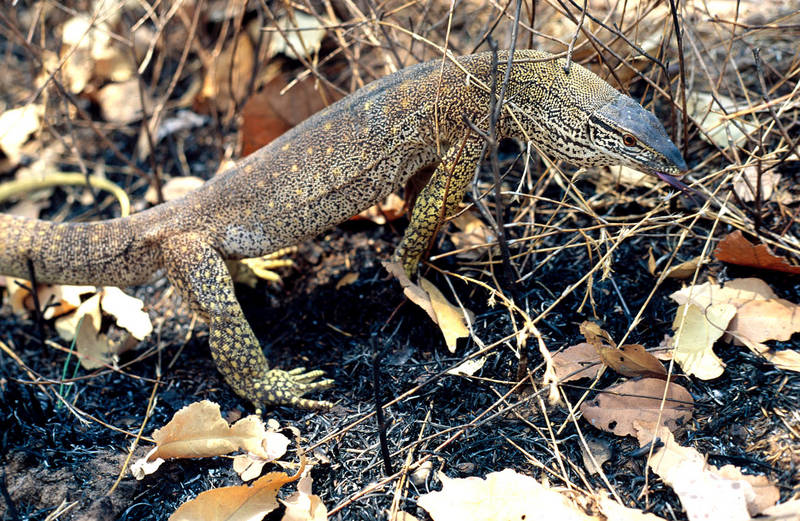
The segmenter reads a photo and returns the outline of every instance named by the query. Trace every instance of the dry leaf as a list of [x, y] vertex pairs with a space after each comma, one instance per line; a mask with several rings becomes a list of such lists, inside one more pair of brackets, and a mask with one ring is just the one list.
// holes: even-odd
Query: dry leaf
[[279, 73], [262, 87], [260, 91], [249, 98], [241, 111], [242, 123], [241, 127], [242, 155], [246, 156], [275, 139], [294, 126], [343, 96], [339, 93], [322, 85], [318, 85], [316, 79], [311, 76], [293, 82], [292, 87], [284, 92], [293, 78], [287, 74]]
[[[400, 263], [396, 262], [381, 262], [385, 269], [396, 278], [403, 288], [406, 297], [425, 311], [434, 322], [438, 325], [443, 334], [448, 349], [451, 353], [455, 351], [457, 339], [469, 335], [469, 330], [466, 325], [466, 321], [461, 308], [453, 306], [432, 283], [421, 277], [419, 286], [411, 282]], [[464, 309], [471, 323], [474, 319], [474, 315], [470, 310]]]
[[323, 521], [327, 520], [327, 510], [320, 497], [311, 493], [313, 481], [307, 468], [298, 483], [296, 492], [291, 495], [285, 500], [278, 500], [287, 507], [282, 520], [283, 521]]
[[55, 325], [56, 330], [61, 338], [68, 342], [74, 339], [76, 349], [80, 356], [80, 363], [86, 369], [94, 369], [111, 364], [115, 353], [114, 344], [104, 335], [99, 333], [102, 321], [102, 314], [100, 308], [101, 294], [97, 293], [85, 301], [71, 314], [56, 320]]
[[[195, 190], [205, 183], [203, 179], [196, 176], [182, 176], [180, 177], [171, 177], [162, 187], [162, 194], [165, 201], [170, 201], [178, 199]], [[154, 205], [158, 203], [157, 195], [155, 189], [150, 186], [145, 194], [145, 200]]]
[[659, 417], [662, 424], [673, 430], [682, 425], [691, 418], [693, 400], [687, 389], [670, 382], [663, 410], [661, 407], [666, 381], [654, 378], [645, 378], [629, 381], [604, 389], [592, 402], [585, 402], [579, 407], [585, 419], [597, 428], [621, 436], [629, 435], [636, 436], [637, 430], [634, 425], [634, 421], [645, 421], [656, 422]]
[[[716, 101], [710, 93], [694, 91], [687, 95], [687, 110], [698, 126], [706, 132], [699, 134], [704, 140], [712, 142], [724, 150], [729, 146], [729, 134], [731, 143], [735, 144], [745, 137], [741, 129], [748, 133], [755, 131], [755, 125], [743, 118], [738, 118], [735, 126], [725, 115], [736, 112], [740, 109], [734, 100], [723, 95], [716, 95]], [[724, 107], [725, 112], [720, 108], [720, 104]]]
[[193, 499], [183, 504], [170, 516], [169, 521], [259, 521], [278, 507], [277, 495], [278, 491], [283, 485], [297, 479], [280, 472], [274, 472], [266, 475], [254, 482], [252, 486], [238, 486], [224, 487], [203, 492]]
[[699, 256], [679, 264], [670, 268], [666, 275], [669, 278], [681, 280], [687, 279], [693, 276], [702, 260], [702, 257]]
[[554, 369], [559, 382], [563, 383], [584, 378], [595, 378], [602, 367], [602, 362], [596, 348], [592, 344], [585, 342], [570, 347], [554, 354], [552, 358]]
[[36, 104], [28, 104], [22, 107], [8, 110], [0, 114], [0, 149], [12, 165], [17, 165], [21, 159], [23, 146], [28, 140], [30, 136], [40, 128], [41, 119], [44, 115], [44, 106]]
[[[672, 433], [660, 428], [658, 435], [664, 445], [655, 451], [648, 465], [664, 482], [671, 486], [679, 497], [690, 521], [710, 520], [729, 521], [750, 521], [751, 517], [777, 502], [780, 494], [776, 486], [770, 485], [764, 476], [746, 476], [730, 465], [720, 469], [708, 464], [705, 457], [693, 448], [683, 447], [677, 444]], [[645, 438], [652, 439], [653, 435], [652, 430]]]
[[394, 221], [401, 218], [405, 215], [405, 200], [396, 194], [392, 193], [384, 200], [351, 218], [351, 220], [368, 220], [380, 225], [384, 225], [388, 221]]
[[152, 331], [153, 327], [148, 314], [143, 309], [144, 303], [140, 299], [127, 295], [123, 291], [116, 287], [103, 287], [102, 292], [101, 309], [115, 318], [118, 326], [129, 331], [134, 338], [142, 340], [148, 336]]
[[274, 25], [281, 29], [282, 34], [278, 32], [274, 33], [269, 45], [268, 56], [272, 57], [280, 53], [292, 59], [298, 59], [298, 54], [306, 58], [310, 58], [317, 52], [326, 33], [326, 30], [318, 18], [294, 9], [290, 15], [281, 16]]
[[457, 250], [464, 250], [457, 253], [457, 257], [468, 260], [476, 260], [480, 258], [484, 255], [485, 251], [483, 247], [492, 243], [495, 239], [494, 233], [481, 219], [471, 212], [465, 212], [450, 221], [460, 230], [453, 233], [449, 236], [454, 245]]
[[335, 289], [338, 290], [345, 286], [349, 285], [353, 283], [358, 280], [359, 276], [359, 272], [349, 272], [342, 277], [336, 284]]
[[598, 501], [598, 506], [601, 512], [607, 519], [607, 521], [664, 521], [664, 519], [651, 513], [647, 513], [636, 509], [630, 508], [620, 504], [607, 495], [603, 495]]
[[435, 320], [443, 334], [448, 349], [451, 353], [455, 352], [458, 339], [469, 336], [469, 329], [465, 317], [465, 313], [468, 315], [470, 324], [475, 318], [470, 311], [465, 309], [464, 311], [459, 307], [452, 305], [435, 285], [423, 277], [419, 277], [420, 285], [424, 291], [428, 294], [434, 314], [436, 318]]
[[769, 519], [783, 521], [800, 521], [800, 499], [794, 499], [781, 504], [775, 505], [762, 511], [762, 515], [769, 516]]
[[756, 245], [747, 240], [740, 230], [736, 230], [721, 240], [714, 252], [715, 257], [719, 260], [727, 263], [795, 274], [800, 274], [800, 266], [791, 265], [784, 257], [777, 256], [771, 252], [768, 246], [763, 244]]
[[210, 63], [205, 63], [206, 71], [202, 88], [196, 99], [195, 107], [198, 112], [208, 112], [210, 107], [216, 107], [217, 111], [226, 112], [234, 106], [234, 99], [238, 102], [242, 102], [246, 96], [253, 74], [253, 69], [255, 61], [255, 50], [249, 36], [246, 32], [241, 32], [235, 42], [229, 42], [219, 55], [213, 58]]
[[724, 370], [724, 364], [714, 353], [712, 349], [714, 344], [724, 333], [737, 310], [735, 306], [726, 303], [709, 305], [705, 310], [693, 305], [682, 305], [678, 308], [672, 327], [676, 334], [673, 340], [674, 349], [673, 357], [687, 375], [693, 375], [704, 380], [709, 380], [720, 376]]
[[[755, 191], [757, 190], [758, 170], [755, 165], [749, 165], [743, 169], [741, 173], [737, 175], [733, 183], [733, 188], [738, 197], [744, 202], [753, 202], [755, 199]], [[761, 188], [761, 201], [768, 201], [778, 186], [781, 180], [781, 176], [775, 169], [767, 170], [767, 165], [762, 165]]]
[[447, 374], [458, 376], [472, 376], [484, 366], [486, 361], [486, 357], [479, 357], [475, 358], [470, 358], [457, 366], [447, 371]]
[[637, 344], [625, 344], [616, 349], [601, 345], [595, 346], [603, 362], [619, 374], [630, 377], [666, 377], [667, 371], [657, 358], [645, 350], [644, 346]]
[[528, 519], [532, 520], [541, 519], [565, 521], [597, 521], [597, 518], [588, 516], [569, 499], [564, 495], [541, 484], [533, 478], [516, 472], [510, 468], [502, 471], [488, 474], [485, 479], [474, 477], [459, 479], [452, 479], [439, 472], [439, 477], [443, 484], [441, 491], [428, 493], [420, 496], [417, 504], [428, 512], [434, 521], [500, 521]]
[[[238, 450], [244, 450], [264, 460], [271, 461], [281, 456], [290, 442], [286, 437], [276, 433], [268, 433], [263, 421], [257, 415], [251, 415], [239, 420], [231, 426], [221, 417], [219, 404], [204, 400], [189, 405], [179, 410], [167, 424], [153, 433], [153, 437], [157, 444], [157, 450], [151, 452], [144, 458], [136, 463], [137, 470], [144, 461], [153, 463], [156, 459], [210, 457], [222, 455]], [[141, 479], [137, 473], [133, 475]]]
[[[123, 125], [135, 122], [142, 119], [145, 110], [148, 114], [152, 113], [152, 102], [146, 88], [140, 87], [139, 80], [135, 78], [121, 83], [111, 83], [101, 88], [97, 94], [97, 101], [100, 106], [103, 117], [106, 121]], [[142, 103], [144, 98], [144, 110]]]
[[266, 449], [269, 457], [265, 458], [251, 452], [234, 456], [233, 467], [243, 481], [249, 481], [260, 476], [263, 468], [266, 464], [276, 460], [280, 457], [285, 454], [289, 444], [289, 439], [284, 435], [273, 430], [268, 430], [262, 442], [262, 446]]
[[[762, 342], [769, 340], [787, 341], [796, 332], [800, 331], [800, 306], [783, 299], [779, 299], [767, 284], [757, 278], [746, 278], [729, 281], [723, 288], [712, 281], [672, 293], [671, 298], [680, 304], [690, 303], [704, 310], [711, 304], [731, 304], [737, 308], [736, 314], [729, 324], [727, 332], [738, 345], [745, 345], [754, 352], [763, 356], [769, 360], [793, 360], [795, 355], [786, 354], [780, 355]], [[795, 364], [790, 363], [786, 368], [794, 370]]]
[[630, 377], [665, 377], [667, 373], [662, 364], [652, 355], [645, 350], [644, 346], [637, 344], [626, 344], [618, 348], [606, 346], [601, 339], [607, 340], [613, 346], [617, 346], [610, 335], [596, 324], [585, 320], [580, 326], [580, 331], [586, 338], [587, 342], [594, 347], [603, 363], [618, 373]]

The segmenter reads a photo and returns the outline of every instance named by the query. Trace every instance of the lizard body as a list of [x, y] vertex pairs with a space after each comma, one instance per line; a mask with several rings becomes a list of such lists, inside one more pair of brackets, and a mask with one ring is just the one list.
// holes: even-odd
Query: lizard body
[[[331, 387], [331, 380], [319, 380], [322, 371], [270, 369], [258, 343], [237, 302], [224, 260], [261, 256], [313, 236], [371, 206], [406, 183], [417, 171], [434, 166], [432, 177], [418, 195], [408, 228], [395, 254], [411, 276], [442, 218], [454, 214], [480, 162], [484, 141], [466, 125], [465, 118], [480, 128], [487, 128], [490, 94], [487, 87], [493, 76], [491, 55], [485, 52], [448, 62], [434, 61], [410, 67], [376, 81], [324, 109], [184, 197], [127, 217], [92, 223], [53, 223], [0, 214], [0, 273], [27, 279], [31, 265], [39, 282], [124, 286], [145, 283], [162, 270], [192, 308], [210, 324], [210, 350], [218, 368], [235, 391], [256, 405], [284, 403], [310, 408], [330, 405], [301, 397], [306, 393]], [[625, 164], [646, 172], [676, 174], [687, 167], [656, 117], [594, 74], [575, 63], [567, 75], [563, 59], [556, 60], [546, 53], [528, 50], [515, 52], [504, 109], [498, 121], [497, 136], [531, 141], [554, 158], [580, 166]], [[507, 53], [500, 53], [499, 78], [504, 74]]]

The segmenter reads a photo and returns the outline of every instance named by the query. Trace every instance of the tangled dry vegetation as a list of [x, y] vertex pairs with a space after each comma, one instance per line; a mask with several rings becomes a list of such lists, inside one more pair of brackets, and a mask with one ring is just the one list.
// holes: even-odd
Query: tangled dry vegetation
[[[551, 519], [633, 519], [644, 510], [665, 519], [746, 519], [759, 513], [800, 519], [800, 356], [798, 350], [800, 275], [800, 2], [793, 0], [618, 0], [433, 1], [315, 0], [310, 2], [208, 1], [142, 2], [19, 3], [0, 10], [0, 170], [2, 210], [55, 220], [109, 218], [120, 214], [105, 189], [138, 210], [177, 196], [334, 101], [378, 78], [417, 62], [486, 50], [490, 46], [546, 49], [588, 67], [659, 115], [690, 166], [684, 191], [625, 168], [576, 170], [522, 144], [499, 144], [500, 194], [490, 164], [477, 177], [464, 213], [442, 229], [419, 287], [388, 280], [382, 266], [404, 225], [402, 203], [396, 199], [299, 248], [295, 269], [282, 269], [283, 286], [265, 284], [257, 262], [239, 279], [250, 282], [237, 290], [258, 335], [277, 366], [320, 365], [338, 384], [327, 397], [340, 405], [328, 414], [276, 409], [268, 431], [253, 417], [227, 427], [246, 407], [221, 382], [207, 356], [207, 329], [176, 301], [163, 281], [134, 291], [144, 303], [111, 304], [111, 291], [42, 289], [36, 300], [9, 280], [0, 321], [2, 519], [166, 519], [183, 503], [212, 488], [232, 486], [234, 495], [272, 506], [291, 476], [268, 474], [247, 487], [270, 459], [283, 458], [287, 474], [312, 469], [282, 510], [298, 519], [392, 519], [504, 519], [548, 511]], [[153, 440], [147, 437], [187, 404], [205, 397], [221, 403], [225, 419], [206, 401], [155, 436], [162, 458], [220, 454], [243, 449], [253, 458], [228, 466], [225, 459], [173, 460], [156, 471], [137, 467], [143, 482], [129, 477], [129, 461], [144, 456]], [[96, 365], [79, 367], [67, 356], [76, 337], [100, 350]], [[302, 457], [288, 439], [272, 452], [260, 443], [297, 428]], [[195, 437], [214, 438], [214, 448], [200, 451], [179, 434], [184, 426]], [[211, 507], [194, 504], [174, 519], [204, 519]], [[104, 177], [125, 190], [86, 186], [85, 177]], [[386, 405], [377, 422], [375, 400]]]

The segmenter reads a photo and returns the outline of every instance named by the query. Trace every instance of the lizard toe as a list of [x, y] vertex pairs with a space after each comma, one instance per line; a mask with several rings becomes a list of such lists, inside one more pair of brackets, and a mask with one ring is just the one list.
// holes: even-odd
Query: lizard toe
[[305, 372], [305, 368], [297, 368], [289, 371], [274, 369], [267, 371], [262, 380], [254, 383], [254, 401], [258, 407], [262, 404], [271, 405], [286, 405], [306, 409], [329, 409], [333, 404], [329, 402], [313, 400], [302, 398], [306, 393], [320, 391], [330, 388], [334, 385], [334, 381], [330, 379], [317, 380], [325, 371], [317, 370]]

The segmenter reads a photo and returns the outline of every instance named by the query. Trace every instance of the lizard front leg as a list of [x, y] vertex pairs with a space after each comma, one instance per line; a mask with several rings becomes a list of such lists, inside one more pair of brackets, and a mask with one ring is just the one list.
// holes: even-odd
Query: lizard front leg
[[210, 333], [210, 349], [217, 368], [236, 393], [254, 404], [257, 410], [264, 405], [285, 404], [301, 408], [312, 409], [329, 408], [332, 403], [301, 398], [307, 393], [326, 389], [334, 385], [332, 380], [318, 380], [324, 371], [304, 372], [303, 368], [287, 371], [269, 368], [267, 361], [256, 338], [243, 313], [235, 295], [232, 281], [226, 265], [222, 257], [200, 233], [187, 233], [171, 237], [161, 244], [161, 253], [167, 276], [190, 306], [208, 322]]
[[421, 258], [442, 221], [456, 214], [459, 206], [474, 175], [479, 162], [483, 144], [480, 139], [470, 136], [450, 147], [445, 153], [440, 164], [436, 168], [429, 181], [419, 193], [412, 211], [411, 219], [403, 238], [392, 259], [402, 263], [405, 271], [411, 278], [416, 272]]

